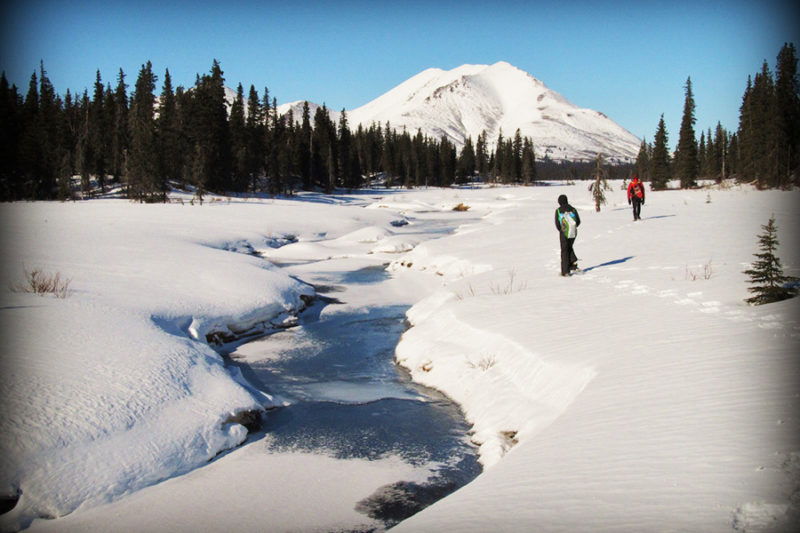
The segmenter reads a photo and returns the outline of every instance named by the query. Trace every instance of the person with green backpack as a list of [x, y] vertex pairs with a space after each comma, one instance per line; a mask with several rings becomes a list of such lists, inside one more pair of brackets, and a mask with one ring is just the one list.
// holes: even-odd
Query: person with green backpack
[[578, 259], [575, 254], [573, 247], [575, 239], [577, 235], [577, 228], [581, 223], [580, 218], [576, 209], [568, 203], [567, 196], [563, 194], [558, 197], [559, 206], [555, 212], [555, 224], [560, 236], [561, 258], [561, 276], [569, 276], [571, 271], [579, 271], [577, 263]]

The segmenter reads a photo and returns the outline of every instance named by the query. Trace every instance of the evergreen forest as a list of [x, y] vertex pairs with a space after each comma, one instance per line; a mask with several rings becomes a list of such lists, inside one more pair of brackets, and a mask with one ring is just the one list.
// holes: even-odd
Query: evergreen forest
[[[388, 186], [444, 186], [477, 180], [499, 183], [531, 184], [543, 179], [587, 179], [595, 170], [594, 162], [558, 162], [536, 159], [534, 143], [517, 130], [513, 136], [488, 140], [485, 131], [474, 141], [469, 137], [460, 151], [450, 140], [392, 128], [390, 123], [350, 128], [345, 109], [335, 122], [324, 105], [312, 113], [306, 101], [300, 117], [280, 113], [266, 86], [260, 94], [252, 84], [246, 96], [240, 83], [232, 102], [226, 99], [224, 72], [215, 59], [208, 74], [198, 75], [192, 88], [174, 87], [168, 69], [160, 83], [149, 62], [141, 66], [131, 92], [126, 75], [120, 68], [114, 85], [104, 82], [98, 70], [91, 93], [58, 95], [42, 63], [32, 75], [25, 95], [2, 74], [0, 81], [0, 201], [86, 198], [115, 189], [136, 202], [163, 202], [172, 186], [193, 190], [200, 200], [205, 193], [236, 194], [252, 193], [289, 194], [297, 190], [350, 190], [378, 182]], [[655, 189], [665, 188], [670, 179], [679, 179], [682, 187], [695, 187], [699, 178], [736, 179], [755, 183], [762, 188], [785, 188], [797, 184], [800, 167], [800, 97], [795, 46], [787, 43], [780, 51], [774, 76], [766, 61], [754, 79], [748, 79], [741, 106], [739, 128], [731, 133], [719, 125], [696, 138], [691, 78], [687, 79], [683, 120], [675, 153], [670, 153], [662, 114], [653, 144], [643, 141], [635, 164], [609, 168], [609, 178], [625, 178], [635, 172]]]
[[765, 59], [760, 71], [748, 79], [741, 103], [738, 130], [729, 132], [718, 122], [714, 130], [701, 131], [698, 142], [695, 130], [695, 106], [691, 78], [687, 78], [685, 88], [685, 102], [676, 151], [671, 154], [668, 148], [668, 135], [662, 115], [658, 123], [653, 143], [642, 142], [634, 168], [643, 181], [650, 181], [653, 190], [666, 189], [669, 179], [679, 180], [682, 188], [696, 187], [699, 178], [713, 179], [718, 182], [730, 178], [753, 183], [759, 188], [787, 188], [800, 184], [800, 83], [797, 70], [798, 60], [794, 43], [786, 43], [779, 52], [774, 75]]

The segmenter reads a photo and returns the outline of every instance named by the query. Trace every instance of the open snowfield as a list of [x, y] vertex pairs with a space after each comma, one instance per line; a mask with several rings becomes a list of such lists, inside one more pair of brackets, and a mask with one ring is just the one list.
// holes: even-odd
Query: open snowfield
[[[486, 469], [475, 481], [396, 527], [400, 531], [791, 531], [800, 525], [800, 298], [759, 307], [747, 306], [747, 268], [758, 250], [757, 235], [774, 213], [785, 274], [800, 276], [800, 192], [756, 191], [749, 187], [648, 193], [642, 221], [634, 223], [619, 182], [600, 213], [595, 212], [585, 183], [536, 187], [381, 191], [329, 198], [313, 195], [294, 200], [232, 200], [197, 206], [176, 204], [145, 206], [118, 200], [0, 205], [3, 227], [0, 319], [3, 333], [0, 492], [23, 493], [15, 510], [0, 517], [1, 529], [187, 531], [215, 525], [235, 531], [315, 531], [322, 515], [353, 524], [352, 504], [400, 476], [416, 481], [426, 474], [398, 460], [337, 462], [323, 456], [293, 456], [258, 462], [250, 444], [206, 462], [245, 440], [246, 430], [229, 416], [281, 401], [254, 391], [231, 374], [205, 339], [289, 322], [314, 289], [246, 251], [263, 250], [267, 257], [312, 260], [349, 256], [357, 263], [386, 263], [394, 281], [375, 300], [410, 299], [409, 328], [395, 354], [418, 382], [438, 388], [463, 406]], [[558, 194], [566, 193], [583, 218], [575, 247], [584, 274], [559, 278], [558, 236], [552, 220]], [[420, 242], [413, 233], [415, 216], [467, 217], [451, 207], [468, 204], [471, 222], [452, 235]], [[72, 279], [68, 298], [41, 297], [13, 290], [36, 267]], [[304, 499], [303, 485], [324, 486], [345, 509]], [[359, 469], [367, 483], [337, 487], [341, 468]], [[391, 224], [405, 217], [412, 222], [403, 228]]]

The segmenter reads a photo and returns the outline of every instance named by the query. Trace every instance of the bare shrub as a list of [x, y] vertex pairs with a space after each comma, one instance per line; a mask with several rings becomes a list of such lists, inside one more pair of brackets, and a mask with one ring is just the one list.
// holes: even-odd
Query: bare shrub
[[702, 273], [691, 270], [686, 265], [686, 272], [685, 276], [687, 280], [695, 281], [699, 279], [707, 280], [711, 278], [713, 274], [713, 269], [711, 264], [712, 260], [710, 260], [702, 266]]
[[[467, 285], [466, 292], [466, 296], [470, 296], [472, 297], [476, 296], [476, 292], [474, 288], [471, 283]], [[459, 301], [464, 300], [465, 296], [464, 294], [460, 292], [455, 292], [457, 293], [454, 293], [457, 300]]]
[[474, 362], [468, 359], [467, 364], [470, 368], [479, 369], [485, 372], [491, 368], [496, 364], [496, 356], [492, 354], [482, 356], [478, 362]]
[[511, 269], [509, 273], [508, 283], [504, 286], [494, 284], [490, 284], [490, 289], [493, 294], [498, 295], [508, 295], [516, 291], [518, 292], [527, 289], [527, 283], [522, 282], [515, 286], [516, 273], [515, 269]]
[[51, 294], [59, 298], [66, 298], [71, 295], [70, 284], [72, 279], [63, 279], [60, 273], [51, 274], [46, 272], [41, 269], [36, 268], [32, 270], [24, 269], [25, 282], [16, 286], [12, 287], [12, 291], [31, 293], [41, 296]]

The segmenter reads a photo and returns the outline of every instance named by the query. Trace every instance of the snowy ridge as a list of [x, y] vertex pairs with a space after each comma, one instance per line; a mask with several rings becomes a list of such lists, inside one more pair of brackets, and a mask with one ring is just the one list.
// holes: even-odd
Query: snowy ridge
[[[460, 149], [470, 136], [474, 145], [482, 131], [486, 131], [489, 148], [494, 147], [501, 132], [505, 139], [512, 138], [518, 128], [522, 136], [533, 139], [537, 159], [566, 160], [594, 160], [599, 152], [612, 161], [634, 162], [640, 147], [640, 140], [600, 112], [575, 106], [535, 77], [503, 61], [491, 65], [464, 65], [448, 71], [435, 68], [425, 70], [359, 108], [347, 111], [350, 128], [355, 131], [359, 124], [367, 128], [374, 124], [384, 127], [387, 122], [398, 131], [406, 130], [413, 136], [420, 130], [426, 136], [439, 139], [444, 135]], [[284, 115], [291, 109], [296, 123], [302, 119], [303, 100], [278, 105], [279, 114]], [[338, 121], [342, 111], [328, 109], [331, 120]], [[320, 106], [309, 102], [311, 120]]]
[[533, 140], [538, 158], [581, 160], [593, 159], [599, 152], [614, 160], [630, 161], [635, 159], [640, 145], [639, 139], [597, 111], [579, 108], [532, 76], [505, 62], [499, 62], [493, 65], [464, 65], [449, 71], [430, 69], [415, 76], [367, 104], [348, 113], [351, 126], [390, 123], [394, 129], [405, 129], [414, 134], [419, 130], [435, 139], [445, 135], [460, 148], [469, 136], [475, 142], [480, 132], [486, 130], [488, 143], [493, 146], [501, 132], [505, 138], [513, 137], [516, 130]]
[[[305, 101], [301, 100], [282, 104], [277, 107], [279, 115], [282, 116], [287, 115], [291, 111], [295, 123], [301, 123], [302, 121], [303, 109]], [[309, 114], [312, 127], [314, 123], [314, 117], [317, 110], [324, 106], [309, 102]], [[341, 111], [329, 110], [328, 113], [333, 121], [338, 122]]]

